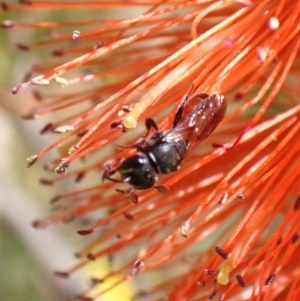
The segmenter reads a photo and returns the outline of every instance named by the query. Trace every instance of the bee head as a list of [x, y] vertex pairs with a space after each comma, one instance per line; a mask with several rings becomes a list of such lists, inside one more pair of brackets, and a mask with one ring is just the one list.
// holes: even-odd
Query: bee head
[[158, 178], [157, 173], [149, 159], [147, 155], [141, 152], [135, 155], [128, 158], [123, 161], [120, 165], [118, 169], [120, 173], [123, 180], [127, 182], [133, 186], [137, 189], [141, 190], [148, 189], [154, 186]]

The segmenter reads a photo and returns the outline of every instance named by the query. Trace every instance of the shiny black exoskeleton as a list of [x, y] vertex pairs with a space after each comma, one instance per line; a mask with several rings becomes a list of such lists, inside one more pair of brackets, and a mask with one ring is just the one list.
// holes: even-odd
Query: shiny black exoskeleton
[[[220, 122], [225, 114], [227, 106], [226, 100], [224, 96], [217, 94], [207, 95], [209, 94], [199, 94], [188, 100], [188, 96], [184, 97], [175, 115], [172, 128], [170, 130], [160, 131], [154, 121], [149, 118], [146, 121], [146, 127], [149, 131], [154, 127], [155, 133], [134, 146], [138, 149], [138, 153], [126, 159], [122, 160], [116, 171], [111, 171], [109, 165], [106, 165], [106, 169], [103, 178], [118, 182], [129, 183], [132, 187], [127, 191], [120, 191], [130, 193], [133, 197], [132, 188], [135, 188], [141, 190], [148, 189], [152, 187], [156, 188], [160, 191], [166, 191], [165, 186], [155, 186], [158, 179], [158, 174], [166, 174], [177, 171], [180, 167], [181, 163], [188, 153], [198, 145], [202, 141], [210, 135]], [[109, 177], [118, 171], [121, 175], [122, 181]]]

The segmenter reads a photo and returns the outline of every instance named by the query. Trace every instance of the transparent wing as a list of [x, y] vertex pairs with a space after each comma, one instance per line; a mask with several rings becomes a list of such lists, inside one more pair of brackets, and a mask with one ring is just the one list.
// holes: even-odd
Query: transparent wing
[[[226, 112], [227, 107], [227, 103], [226, 99], [223, 95], [215, 94], [210, 95], [206, 94], [198, 94], [189, 101], [188, 104], [187, 111], [189, 111], [188, 115], [184, 111], [184, 118], [182, 118], [176, 127], [166, 132], [164, 136], [166, 141], [170, 143], [175, 143], [180, 138], [185, 140], [187, 145], [187, 150], [185, 156], [191, 151], [200, 143], [210, 135], [222, 120]], [[193, 110], [190, 109], [193, 104]]]

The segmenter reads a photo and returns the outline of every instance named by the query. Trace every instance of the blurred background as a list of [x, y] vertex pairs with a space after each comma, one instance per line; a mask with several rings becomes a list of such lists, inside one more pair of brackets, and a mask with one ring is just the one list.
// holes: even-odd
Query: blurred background
[[[75, 274], [69, 279], [60, 279], [53, 275], [55, 270], [64, 270], [69, 268], [77, 262], [74, 253], [88, 242], [88, 238], [76, 234], [77, 227], [73, 225], [55, 225], [46, 229], [40, 230], [33, 228], [31, 224], [35, 220], [49, 215], [50, 208], [49, 201], [54, 195], [67, 190], [66, 183], [48, 187], [40, 184], [39, 179], [47, 174], [43, 169], [44, 160], [38, 162], [28, 170], [26, 166], [26, 158], [31, 155], [37, 153], [57, 139], [56, 135], [44, 137], [39, 134], [39, 130], [50, 120], [51, 116], [47, 116], [41, 120], [23, 120], [20, 116], [25, 114], [37, 105], [30, 89], [16, 95], [12, 95], [11, 91], [13, 87], [21, 83], [34, 63], [43, 61], [43, 57], [50, 55], [42, 51], [21, 51], [15, 47], [17, 43], [31, 44], [30, 42], [37, 39], [37, 32], [33, 30], [13, 29], [14, 30], [0, 30], [0, 76], [1, 80], [0, 115], [0, 126], [1, 130], [0, 149], [0, 267], [1, 274], [0, 281], [0, 292], [1, 300], [17, 301], [22, 300], [44, 300], [74, 300], [74, 296], [83, 291], [87, 281], [84, 275]], [[58, 20], [65, 17], [66, 11], [61, 14], [46, 11], [40, 12], [1, 12], [1, 22], [8, 20], [17, 20], [21, 22], [33, 22], [38, 19]], [[72, 14], [68, 14], [68, 18], [72, 18]]]

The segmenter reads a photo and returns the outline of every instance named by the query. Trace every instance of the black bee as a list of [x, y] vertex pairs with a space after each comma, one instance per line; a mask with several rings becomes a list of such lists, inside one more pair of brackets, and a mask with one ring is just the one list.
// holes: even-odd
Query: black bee
[[[221, 121], [225, 114], [227, 106], [226, 98], [223, 95], [215, 94], [210, 95], [202, 93], [196, 95], [189, 100], [189, 95], [184, 96], [176, 112], [171, 129], [164, 131], [159, 130], [154, 120], [150, 118], [146, 118], [146, 127], [149, 133], [152, 127], [155, 131], [155, 133], [135, 145], [137, 153], [121, 161], [117, 169], [112, 171], [109, 162], [105, 166], [105, 171], [103, 176], [103, 180], [108, 179], [115, 182], [129, 183], [132, 187], [127, 191], [118, 190], [119, 192], [130, 193], [134, 202], [137, 202], [137, 197], [132, 188], [140, 190], [148, 189], [153, 187], [162, 192], [168, 190], [163, 186], [155, 186], [158, 179], [158, 174], [167, 174], [178, 170], [183, 160], [188, 154], [192, 150], [201, 142], [209, 136]], [[120, 173], [122, 180], [113, 179], [110, 176], [117, 172]]]

